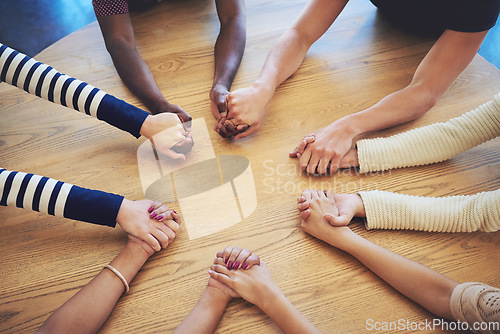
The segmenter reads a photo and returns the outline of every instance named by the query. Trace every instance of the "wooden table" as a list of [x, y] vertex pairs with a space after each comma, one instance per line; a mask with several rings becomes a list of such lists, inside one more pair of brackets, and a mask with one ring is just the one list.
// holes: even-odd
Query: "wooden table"
[[[433, 41], [399, 31], [377, 15], [374, 7], [367, 1], [352, 1], [327, 33], [313, 45], [300, 69], [277, 90], [262, 128], [257, 134], [237, 142], [224, 139], [211, 130], [214, 120], [210, 112], [208, 96], [213, 74], [213, 47], [219, 28], [213, 1], [189, 0], [185, 1], [165, 1], [153, 9], [133, 16], [139, 51], [150, 67], [160, 88], [171, 102], [180, 105], [196, 119], [205, 118], [215, 155], [241, 155], [250, 161], [257, 197], [257, 209], [238, 224], [206, 237], [189, 239], [184, 225], [173, 244], [150, 259], [132, 282], [130, 293], [121, 298], [101, 332], [110, 333], [170, 332], [180, 323], [197, 301], [208, 280], [207, 270], [216, 252], [229, 244], [251, 248], [268, 263], [277, 284], [298, 309], [324, 333], [352, 333], [365, 331], [366, 320], [397, 321], [401, 319], [417, 322], [433, 319], [433, 315], [398, 293], [350, 256], [302, 232], [295, 200], [304, 188], [326, 188], [338, 192], [378, 189], [425, 196], [467, 195], [500, 188], [500, 138], [490, 141], [442, 163], [369, 175], [344, 172], [328, 177], [300, 176], [296, 160], [288, 158], [288, 153], [303, 137], [341, 117], [368, 107], [386, 95], [405, 86]], [[118, 227], [113, 229], [54, 217], [11, 207], [0, 207], [2, 230], [0, 237], [0, 332], [33, 332], [53, 312], [99, 272], [125, 246], [126, 234]], [[16, 88], [1, 84], [0, 89], [0, 159], [3, 168], [40, 174], [82, 186], [121, 194], [130, 199], [144, 199], [136, 153], [144, 138], [136, 140], [126, 133], [81, 114], [39, 99]], [[429, 233], [406, 231], [367, 231], [361, 223], [351, 225], [361, 235], [389, 249], [429, 266], [458, 281], [479, 281], [500, 287], [500, 233]], [[93, 23], [49, 47], [35, 58], [62, 72], [88, 82], [137, 106], [142, 106], [122, 84], [105, 49], [97, 23]], [[247, 2], [247, 48], [233, 88], [246, 87], [256, 78], [271, 47], [300, 12], [306, 0], [271, 1], [253, 0]], [[500, 87], [500, 72], [478, 55], [433, 109], [420, 119], [372, 135], [384, 136], [455, 117], [491, 99]], [[218, 327], [218, 332], [243, 333], [266, 333], [279, 331], [272, 321], [256, 307], [244, 301], [231, 301]], [[227, 218], [223, 212], [212, 213], [223, 223]], [[169, 205], [182, 213], [181, 206], [176, 202]]]

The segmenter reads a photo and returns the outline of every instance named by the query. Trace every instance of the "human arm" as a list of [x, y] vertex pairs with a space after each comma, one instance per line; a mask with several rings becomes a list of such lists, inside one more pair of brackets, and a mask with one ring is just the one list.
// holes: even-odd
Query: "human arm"
[[[214, 117], [218, 121], [227, 115], [227, 110], [225, 102], [226, 97], [230, 89], [244, 53], [246, 40], [245, 5], [243, 0], [216, 0], [216, 6], [220, 24], [220, 31], [214, 47], [215, 67], [213, 83], [210, 93], [211, 105], [211, 109]], [[219, 130], [216, 124], [216, 130], [224, 137], [230, 136], [225, 127]]]
[[246, 124], [251, 126], [242, 133], [235, 136], [236, 140], [249, 135], [259, 129], [265, 113], [265, 108], [271, 99], [277, 87], [298, 69], [311, 45], [331, 26], [346, 4], [347, 0], [326, 1], [322, 0], [310, 0], [291, 28], [286, 31], [269, 53], [262, 70], [257, 79], [251, 86], [233, 91], [228, 98], [228, 117], [235, 125]]
[[435, 43], [419, 65], [409, 85], [402, 89], [387, 96], [374, 105], [366, 109], [339, 119], [326, 127], [315, 132], [315, 141], [307, 145], [302, 153], [298, 148], [291, 153], [292, 157], [300, 154], [300, 167], [310, 173], [317, 173], [324, 174], [328, 171], [332, 173], [336, 171], [342, 159], [353, 145], [354, 138], [363, 134], [404, 123], [420, 117], [433, 107], [436, 102], [469, 64], [476, 54], [487, 31], [468, 33], [446, 30]]
[[[7, 170], [0, 168], [0, 206], [13, 206], [41, 212], [60, 217], [113, 227], [118, 223], [125, 231], [143, 240], [156, 250], [168, 246], [168, 227], [163, 224], [168, 218], [180, 223], [180, 218], [177, 213], [169, 211], [167, 207], [149, 200], [131, 201], [122, 196], [97, 190], [88, 189], [50, 178], [34, 174]], [[149, 215], [148, 211], [149, 207], [154, 207], [155, 211], [161, 213], [162, 218], [153, 220]]]
[[191, 121], [191, 117], [180, 107], [169, 103], [165, 98], [156, 84], [152, 73], [147, 65], [138, 52], [136, 48], [135, 38], [132, 24], [128, 13], [103, 16], [96, 15], [105, 43], [106, 47], [112, 59], [116, 69], [120, 77], [130, 91], [150, 110], [152, 114], [156, 114], [164, 112], [177, 114], [183, 122]]
[[288, 300], [274, 282], [268, 267], [266, 263], [260, 261], [260, 265], [256, 265], [247, 270], [229, 270], [221, 260], [211, 266], [209, 273], [211, 278], [224, 284], [234, 290], [236, 293], [249, 302], [257, 306], [271, 318], [284, 333], [320, 333]]
[[156, 140], [162, 153], [172, 158], [181, 158], [185, 156], [171, 150], [178, 147], [179, 143], [185, 143], [189, 146], [187, 133], [182, 126], [179, 118], [173, 114], [152, 115], [89, 84], [61, 73], [52, 67], [16, 51], [0, 43], [0, 80], [10, 84], [51, 102], [62, 105], [98, 119], [104, 121], [113, 126], [128, 132], [137, 138], [143, 135], [150, 139], [157, 135], [162, 140]]
[[[124, 285], [115, 273], [105, 268], [85, 286], [52, 314], [40, 328], [38, 333], [96, 333], [104, 323], [112, 311], [118, 300], [125, 290]], [[134, 237], [130, 237], [126, 246], [110, 264], [114, 268], [123, 275], [128, 284], [131, 282], [139, 270], [155, 251], [145, 243]], [[174, 236], [178, 229], [178, 225], [172, 224], [171, 226]]]
[[325, 214], [338, 215], [336, 207], [332, 197], [322, 191], [305, 190], [303, 194], [309, 201], [311, 214], [306, 220], [302, 220], [301, 226], [304, 231], [352, 255], [377, 275], [398, 291], [438, 316], [453, 320], [450, 308], [450, 300], [452, 292], [458, 283], [421, 264], [394, 253], [363, 238], [346, 226], [338, 227], [331, 226], [325, 218]]

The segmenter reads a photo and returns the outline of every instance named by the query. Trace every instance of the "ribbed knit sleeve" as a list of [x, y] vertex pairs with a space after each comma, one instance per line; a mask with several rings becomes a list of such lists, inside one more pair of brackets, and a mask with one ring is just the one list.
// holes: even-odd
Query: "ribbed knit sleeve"
[[149, 113], [114, 97], [97, 88], [86, 83], [61, 73], [49, 66], [35, 60], [0, 43], [0, 80], [54, 103], [60, 104], [104, 121], [111, 125], [128, 132], [138, 138], [142, 125]]
[[366, 215], [366, 229], [402, 229], [437, 232], [467, 232], [478, 231], [493, 232], [500, 229], [500, 189], [493, 191], [480, 193], [468, 196], [439, 197], [435, 198], [414, 196], [382, 191], [373, 191], [359, 192], [364, 204]]
[[450, 306], [453, 317], [457, 320], [467, 323], [470, 330], [475, 333], [500, 333], [500, 289], [492, 287], [483, 283], [471, 282], [458, 284], [453, 291], [450, 302]]
[[492, 100], [467, 113], [443, 123], [437, 123], [422, 127], [386, 138], [363, 139], [356, 142], [360, 167], [360, 172], [379, 171], [397, 168], [429, 164], [444, 161], [460, 153], [500, 135], [500, 94], [497, 94]]
[[102, 225], [113, 227], [116, 225], [116, 220], [121, 204], [123, 200], [123, 196], [113, 194], [100, 191], [83, 188], [67, 183], [50, 178], [29, 173], [10, 171], [0, 168], [0, 205], [5, 206], [14, 206], [45, 213], [56, 216]]

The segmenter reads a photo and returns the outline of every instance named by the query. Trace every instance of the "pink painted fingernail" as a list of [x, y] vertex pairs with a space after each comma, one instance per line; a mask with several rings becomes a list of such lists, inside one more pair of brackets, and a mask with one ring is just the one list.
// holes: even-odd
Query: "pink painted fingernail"
[[232, 269], [233, 262], [231, 261], [229, 261], [227, 265], [228, 270], [229, 269]]
[[232, 269], [238, 269], [240, 264], [237, 260], [234, 264]]
[[150, 218], [153, 218], [157, 215], [156, 212], [153, 212], [150, 216]]
[[227, 257], [224, 261], [225, 265], [226, 263], [227, 265], [228, 259]]
[[154, 208], [152, 205], [148, 210], [149, 214], [150, 213], [154, 210]]
[[156, 216], [155, 219], [157, 220], [161, 220], [163, 217], [163, 215], [158, 215], [160, 216]]
[[240, 268], [245, 269], [248, 267], [248, 263], [245, 262], [242, 266], [242, 267]]
[[178, 213], [174, 210], [172, 210], [173, 212], [177, 214]]

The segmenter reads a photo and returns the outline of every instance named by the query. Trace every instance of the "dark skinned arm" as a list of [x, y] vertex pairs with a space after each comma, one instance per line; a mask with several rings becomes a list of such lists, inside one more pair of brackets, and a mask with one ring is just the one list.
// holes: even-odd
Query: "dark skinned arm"
[[157, 114], [163, 112], [171, 112], [177, 114], [183, 122], [190, 121], [191, 117], [180, 107], [169, 103], [165, 98], [159, 89], [149, 68], [137, 51], [135, 41], [134, 33], [129, 13], [97, 17], [105, 42], [108, 51], [111, 56], [116, 69], [123, 82], [132, 93], [150, 110], [152, 114]]
[[225, 127], [223, 118], [227, 115], [227, 108], [225, 104], [225, 99], [231, 87], [233, 81], [242, 59], [245, 47], [246, 39], [245, 6], [243, 0], [216, 0], [216, 7], [221, 26], [219, 35], [215, 44], [214, 52], [215, 58], [215, 70], [213, 84], [210, 94], [212, 112], [218, 123], [215, 128], [223, 137], [230, 137], [238, 132], [234, 127]]

